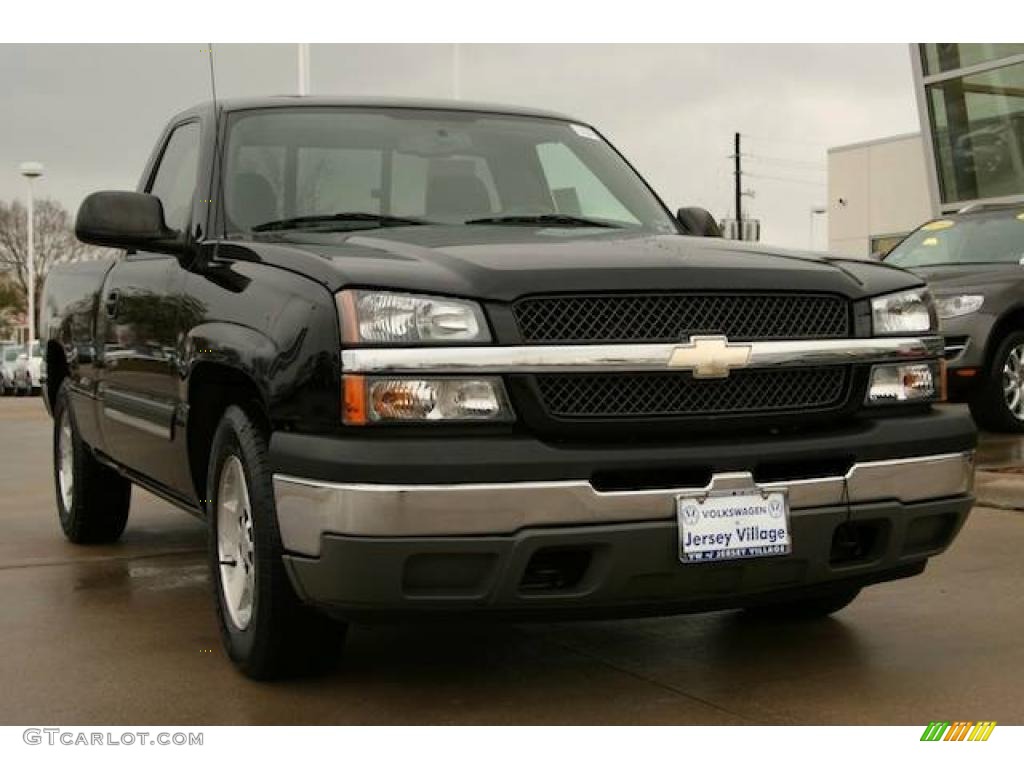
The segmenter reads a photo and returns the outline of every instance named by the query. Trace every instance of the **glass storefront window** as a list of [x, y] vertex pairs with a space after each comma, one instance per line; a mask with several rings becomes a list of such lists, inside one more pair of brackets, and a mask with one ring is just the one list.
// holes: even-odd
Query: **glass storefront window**
[[947, 203], [1024, 194], [1024, 63], [1003, 67], [935, 83], [926, 87], [936, 154], [940, 194], [943, 203]]
[[923, 66], [925, 74], [932, 75], [1024, 53], [1024, 43], [927, 43], [921, 45]]

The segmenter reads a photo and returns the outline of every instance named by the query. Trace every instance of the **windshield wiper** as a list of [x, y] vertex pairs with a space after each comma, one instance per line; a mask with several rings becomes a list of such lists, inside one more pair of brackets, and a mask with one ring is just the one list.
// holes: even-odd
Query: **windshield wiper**
[[433, 223], [425, 220], [364, 212], [340, 212], [332, 214], [312, 215], [295, 217], [265, 222], [251, 228], [253, 232], [273, 231], [291, 229], [312, 228], [335, 223], [371, 223], [380, 227], [399, 226], [424, 225]]
[[465, 225], [485, 225], [489, 224], [502, 225], [538, 225], [573, 227], [588, 227], [621, 228], [621, 225], [613, 224], [608, 222], [580, 217], [563, 214], [540, 214], [538, 215], [512, 215], [481, 218], [465, 221]]

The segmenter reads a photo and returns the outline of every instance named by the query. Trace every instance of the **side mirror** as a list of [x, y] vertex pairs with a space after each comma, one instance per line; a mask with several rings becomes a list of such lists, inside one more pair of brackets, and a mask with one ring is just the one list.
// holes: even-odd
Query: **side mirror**
[[870, 254], [868, 258], [873, 261], [880, 262], [884, 261], [886, 254], [876, 251]]
[[145, 250], [175, 254], [184, 252], [184, 240], [180, 232], [167, 228], [161, 201], [155, 196], [143, 193], [123, 191], [101, 191], [89, 195], [82, 203], [78, 211], [75, 227], [76, 237], [83, 242], [108, 247]]
[[722, 233], [715, 219], [706, 209], [698, 207], [686, 207], [678, 209], [677, 218], [687, 233], [695, 236], [712, 237], [722, 237]]

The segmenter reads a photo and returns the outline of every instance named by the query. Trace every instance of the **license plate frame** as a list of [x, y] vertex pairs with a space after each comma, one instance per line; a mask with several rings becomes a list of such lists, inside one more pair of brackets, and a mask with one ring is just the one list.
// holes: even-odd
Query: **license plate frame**
[[[788, 489], [782, 488], [763, 490], [756, 487], [710, 492], [681, 493], [675, 496], [677, 527], [677, 554], [683, 564], [732, 561], [784, 556], [792, 554], [792, 533]], [[697, 541], [695, 537], [711, 536], [716, 538]], [[780, 526], [785, 535], [779, 537]], [[722, 537], [727, 533], [732, 535], [727, 539]]]

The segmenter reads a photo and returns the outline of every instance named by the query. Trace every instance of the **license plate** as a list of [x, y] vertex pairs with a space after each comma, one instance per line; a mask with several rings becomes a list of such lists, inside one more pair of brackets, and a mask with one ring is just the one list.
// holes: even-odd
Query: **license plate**
[[765, 493], [757, 491], [741, 492], [696, 496], [678, 496], [676, 502], [679, 536], [679, 555], [682, 562], [703, 562], [786, 555], [792, 551], [788, 524], [789, 518], [787, 494], [784, 490]]

